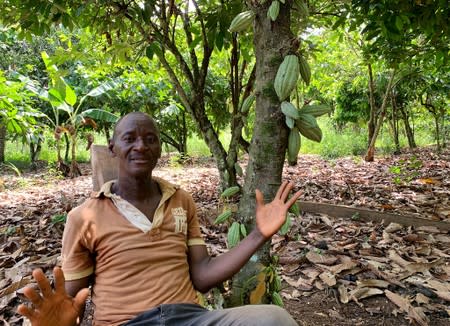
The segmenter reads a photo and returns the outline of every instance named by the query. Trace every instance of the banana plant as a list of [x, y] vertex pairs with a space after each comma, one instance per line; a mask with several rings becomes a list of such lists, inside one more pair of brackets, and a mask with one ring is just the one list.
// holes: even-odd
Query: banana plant
[[[58, 71], [58, 68], [52, 63], [50, 58], [46, 52], [42, 52], [41, 54], [51, 81], [48, 89], [42, 88], [38, 90], [38, 94], [41, 99], [48, 101], [51, 105], [55, 121], [48, 118], [55, 127], [55, 136], [57, 145], [58, 167], [63, 170], [64, 164], [60, 154], [60, 138], [64, 133], [69, 137], [71, 146], [71, 165], [68, 174], [71, 178], [81, 175], [76, 159], [77, 147], [77, 141], [80, 128], [87, 125], [96, 128], [95, 120], [115, 123], [119, 117], [105, 110], [93, 108], [85, 110], [81, 110], [86, 100], [90, 97], [97, 97], [107, 93], [114, 88], [113, 82], [105, 82], [87, 92], [84, 96], [79, 97], [71, 86], [65, 80]], [[63, 125], [60, 121], [60, 112], [67, 112], [68, 118]]]

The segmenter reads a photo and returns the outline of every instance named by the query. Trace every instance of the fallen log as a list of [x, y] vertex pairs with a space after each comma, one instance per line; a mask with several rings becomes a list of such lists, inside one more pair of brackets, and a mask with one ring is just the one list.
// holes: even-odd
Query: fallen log
[[438, 229], [446, 232], [450, 232], [450, 223], [442, 221], [437, 221], [411, 216], [382, 212], [349, 206], [339, 205], [306, 201], [297, 201], [301, 211], [310, 213], [325, 214], [333, 217], [367, 221], [382, 222], [386, 225], [390, 223], [398, 223], [407, 226], [421, 227], [422, 226], [432, 226]]

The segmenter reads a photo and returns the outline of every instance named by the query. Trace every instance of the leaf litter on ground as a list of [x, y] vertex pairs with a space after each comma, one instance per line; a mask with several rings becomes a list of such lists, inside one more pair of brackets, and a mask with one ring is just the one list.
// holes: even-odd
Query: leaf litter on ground
[[[279, 267], [284, 283], [282, 295], [285, 300], [292, 302], [321, 291], [332, 294], [340, 304], [357, 303], [366, 313], [379, 313], [375, 307], [365, 307], [366, 297], [383, 297], [395, 307], [392, 311], [419, 325], [430, 325], [430, 319], [435, 321], [446, 320], [450, 315], [450, 235], [433, 227], [407, 227], [394, 223], [388, 225], [359, 221], [357, 217], [345, 220], [323, 215], [303, 213], [293, 218], [291, 228], [286, 235], [275, 235], [272, 241], [272, 253], [279, 256]], [[439, 155], [428, 149], [422, 149], [398, 156], [379, 158], [372, 164], [356, 158], [345, 158], [326, 161], [314, 155], [301, 155], [295, 167], [285, 166], [283, 177], [295, 183], [297, 189], [303, 189], [302, 200], [360, 207], [450, 222], [450, 154], [448, 150]], [[82, 165], [83, 176], [75, 179], [59, 179], [48, 175], [46, 170], [23, 173], [19, 176], [6, 173], [0, 174], [2, 188], [0, 194], [0, 318], [6, 325], [27, 325], [26, 321], [14, 312], [21, 299], [21, 288], [32, 283], [31, 270], [40, 267], [50, 276], [53, 266], [60, 264], [59, 257], [64, 215], [88, 197], [92, 189], [89, 165]], [[226, 251], [226, 226], [212, 224], [222, 208], [218, 190], [219, 176], [212, 160], [190, 158], [183, 167], [172, 167], [168, 156], [164, 156], [154, 174], [181, 186], [191, 193], [196, 201], [204, 235], [211, 255], [217, 255]], [[320, 311], [320, 307], [314, 307], [318, 321], [326, 315], [347, 324], [337, 310]], [[240, 165], [245, 166], [246, 161], [244, 157]], [[399, 167], [394, 174], [392, 167]], [[88, 319], [83, 325], [91, 325]]]

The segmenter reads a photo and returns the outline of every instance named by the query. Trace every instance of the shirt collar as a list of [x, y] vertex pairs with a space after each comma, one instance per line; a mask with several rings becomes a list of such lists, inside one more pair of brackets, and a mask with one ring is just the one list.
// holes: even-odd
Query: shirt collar
[[[161, 178], [157, 177], [152, 177], [152, 180], [158, 183], [159, 186], [162, 193], [162, 201], [167, 198], [171, 197], [176, 191], [176, 190], [180, 188], [179, 185], [176, 185], [169, 182]], [[92, 198], [98, 198], [105, 197], [110, 198], [116, 195], [111, 192], [112, 185], [118, 181], [116, 180], [112, 180], [103, 184], [101, 188], [98, 192], [94, 192], [92, 195]]]

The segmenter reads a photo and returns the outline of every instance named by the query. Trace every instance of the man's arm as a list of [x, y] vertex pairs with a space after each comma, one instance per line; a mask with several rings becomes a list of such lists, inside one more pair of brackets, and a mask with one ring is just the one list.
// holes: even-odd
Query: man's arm
[[244, 265], [257, 250], [279, 230], [285, 221], [288, 209], [293, 205], [300, 196], [300, 192], [295, 193], [289, 200], [288, 197], [293, 185], [287, 182], [283, 182], [278, 191], [273, 201], [265, 205], [262, 193], [256, 189], [256, 228], [244, 239], [235, 247], [223, 254], [214, 258], [210, 257], [205, 245], [195, 245], [189, 247], [189, 262], [192, 282], [197, 290], [204, 292], [224, 281], [230, 278], [241, 269]]

